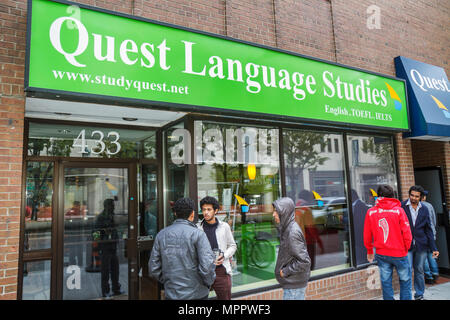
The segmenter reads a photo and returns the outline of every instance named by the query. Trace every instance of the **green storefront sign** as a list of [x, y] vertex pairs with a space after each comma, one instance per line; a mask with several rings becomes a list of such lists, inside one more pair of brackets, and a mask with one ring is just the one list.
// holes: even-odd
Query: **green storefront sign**
[[244, 112], [254, 112], [282, 117], [290, 117], [405, 130], [409, 130], [405, 83], [399, 80], [312, 59], [222, 38], [122, 16], [78, 7], [70, 4], [39, 0], [31, 0], [31, 23], [29, 34], [29, 57], [27, 90], [52, 90], [140, 100], [186, 107], [187, 105]]

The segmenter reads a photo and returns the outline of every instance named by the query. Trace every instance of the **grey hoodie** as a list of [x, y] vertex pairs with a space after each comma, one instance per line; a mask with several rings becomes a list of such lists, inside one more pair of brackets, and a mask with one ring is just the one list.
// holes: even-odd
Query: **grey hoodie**
[[[292, 199], [285, 197], [272, 202], [280, 218], [280, 245], [275, 270], [275, 275], [277, 280], [283, 288], [289, 289], [306, 287], [310, 276], [310, 271], [311, 261], [306, 248], [306, 242], [301, 229], [295, 220], [295, 206]], [[283, 270], [284, 277], [280, 277], [280, 269]]]

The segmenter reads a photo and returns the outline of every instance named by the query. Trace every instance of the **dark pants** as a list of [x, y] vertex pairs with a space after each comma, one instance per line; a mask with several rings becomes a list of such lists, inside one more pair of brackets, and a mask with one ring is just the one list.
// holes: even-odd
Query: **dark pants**
[[119, 265], [118, 258], [115, 252], [103, 251], [101, 255], [101, 280], [102, 294], [104, 295], [108, 294], [110, 290], [109, 280], [111, 274], [112, 289], [114, 294], [120, 292], [119, 275]]
[[231, 277], [228, 273], [227, 275], [226, 269], [223, 265], [216, 267], [216, 277], [215, 281], [212, 286], [217, 296], [218, 301], [219, 300], [231, 300], [231, 288], [232, 284], [231, 281]]

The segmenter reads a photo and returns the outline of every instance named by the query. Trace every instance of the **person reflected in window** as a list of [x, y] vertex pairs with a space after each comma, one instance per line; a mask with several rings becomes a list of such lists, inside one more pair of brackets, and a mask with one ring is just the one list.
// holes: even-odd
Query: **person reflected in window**
[[315, 266], [316, 256], [316, 244], [320, 247], [320, 254], [324, 254], [324, 248], [323, 243], [320, 237], [319, 232], [315, 224], [314, 219], [312, 212], [312, 206], [314, 206], [314, 196], [312, 192], [308, 190], [301, 190], [298, 195], [298, 199], [296, 204], [295, 217], [296, 221], [302, 229], [303, 233], [305, 236], [307, 246], [307, 250], [311, 260], [311, 270], [314, 270]]
[[352, 208], [354, 225], [355, 239], [356, 261], [358, 265], [364, 263], [368, 263], [367, 256], [367, 252], [364, 243], [363, 230], [364, 232], [364, 223], [367, 211], [370, 207], [360, 199], [358, 193], [352, 188], [351, 193]]
[[119, 263], [117, 253], [117, 246], [119, 239], [118, 232], [114, 220], [114, 213], [115, 207], [113, 199], [106, 199], [104, 202], [104, 209], [98, 216], [96, 220], [95, 227], [97, 234], [98, 246], [101, 263], [101, 288], [103, 297], [110, 297], [110, 290], [109, 279], [111, 276], [112, 290], [112, 295], [119, 295], [123, 293], [120, 291], [119, 274]]
[[157, 208], [156, 199], [152, 198], [145, 202], [144, 221], [144, 225], [145, 231], [147, 236], [152, 236], [153, 240], [156, 236], [157, 230]]
[[74, 201], [73, 204], [73, 206], [66, 212], [65, 217], [66, 219], [79, 218], [81, 217], [81, 206], [80, 201]]
[[83, 262], [83, 256], [82, 243], [83, 239], [82, 234], [83, 230], [81, 218], [82, 218], [81, 205], [80, 201], [74, 201], [72, 206], [65, 214], [66, 224], [66, 228], [71, 232], [66, 232], [65, 236], [66, 238], [66, 246], [69, 251], [69, 265], [75, 265], [82, 266]]

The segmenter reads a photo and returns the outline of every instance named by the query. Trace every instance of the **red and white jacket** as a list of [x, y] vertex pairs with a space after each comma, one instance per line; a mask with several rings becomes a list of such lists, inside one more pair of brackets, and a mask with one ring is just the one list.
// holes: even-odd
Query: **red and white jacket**
[[376, 205], [368, 210], [365, 218], [364, 229], [364, 244], [367, 250], [368, 254], [373, 254], [373, 248], [376, 247], [376, 253], [382, 255], [394, 257], [402, 257], [406, 256], [410, 247], [412, 240], [412, 235], [408, 219], [403, 209], [399, 200], [392, 198], [387, 198], [379, 197], [377, 201]]

